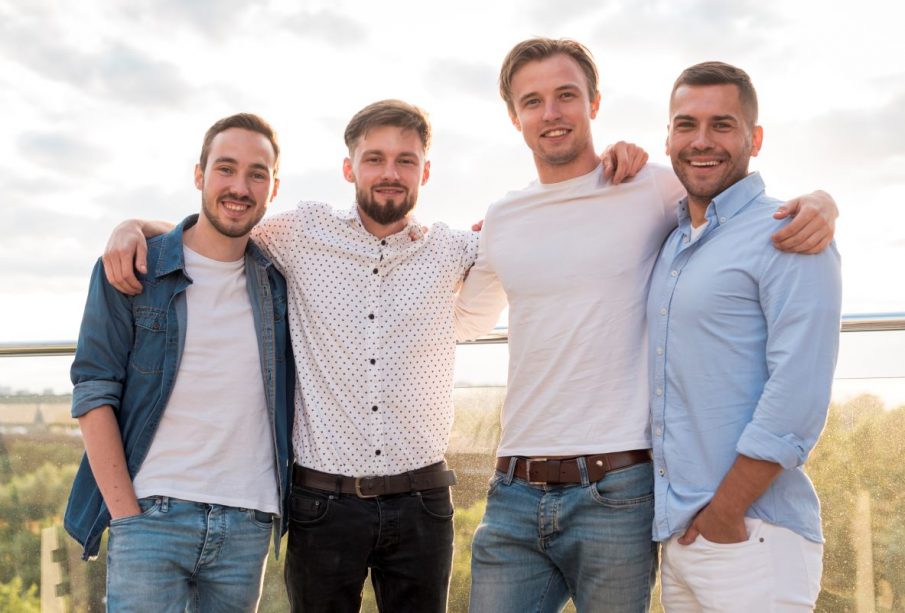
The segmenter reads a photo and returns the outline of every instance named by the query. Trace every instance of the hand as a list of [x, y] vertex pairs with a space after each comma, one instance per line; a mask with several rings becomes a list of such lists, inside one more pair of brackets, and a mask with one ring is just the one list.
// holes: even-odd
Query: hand
[[418, 240], [424, 235], [428, 232], [429, 228], [426, 226], [420, 226], [420, 234], [414, 226], [409, 231], [409, 237], [412, 242], [414, 242]]
[[807, 254], [815, 254], [824, 250], [833, 239], [838, 209], [832, 197], [827, 192], [817, 191], [807, 195], [792, 199], [780, 207], [774, 215], [777, 220], [793, 216], [792, 221], [781, 230], [773, 234], [772, 239], [776, 248], [788, 252]]
[[695, 541], [698, 535], [701, 535], [710, 542], [721, 544], [727, 544], [743, 542], [749, 539], [743, 516], [725, 516], [717, 512], [709, 503], [695, 517], [692, 523], [677, 542], [682, 545], [689, 545]]
[[480, 232], [481, 231], [483, 226], [484, 221], [483, 219], [471, 225], [471, 227], [472, 231], [476, 232]]
[[615, 185], [620, 183], [624, 180], [635, 176], [647, 162], [648, 156], [646, 151], [634, 144], [620, 141], [608, 146], [600, 156], [603, 164], [604, 177]]
[[107, 507], [109, 512], [110, 512], [111, 520], [139, 515], [142, 511], [136, 499], [133, 498], [131, 503], [123, 503], [120, 508], [115, 509]]
[[136, 220], [128, 220], [119, 224], [114, 230], [109, 239], [102, 258], [106, 277], [109, 283], [120, 292], [129, 295], [135, 295], [141, 293], [142, 287], [135, 274], [135, 269], [142, 273], [147, 273], [147, 243], [142, 231], [140, 222]]

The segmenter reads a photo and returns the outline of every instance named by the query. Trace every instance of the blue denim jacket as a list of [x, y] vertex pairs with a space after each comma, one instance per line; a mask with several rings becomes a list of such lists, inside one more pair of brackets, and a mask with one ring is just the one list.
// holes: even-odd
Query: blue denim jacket
[[[112, 405], [121, 431], [129, 474], [134, 478], [146, 456], [170, 396], [184, 346], [186, 314], [185, 290], [191, 282], [184, 269], [183, 232], [198, 220], [193, 214], [171, 231], [148, 241], [148, 274], [138, 276], [144, 287], [142, 294], [132, 297], [117, 292], [106, 280], [100, 260], [93, 271], [71, 375], [73, 384], [72, 415], [76, 418], [101, 405]], [[257, 333], [267, 406], [270, 416], [282, 506], [281, 521], [274, 523], [275, 548], [279, 554], [279, 537], [285, 532], [292, 453], [291, 436], [295, 374], [287, 317], [287, 293], [284, 279], [262, 252], [249, 240], [245, 255], [247, 284]], [[109, 524], [110, 515], [84, 455], [72, 488], [64, 518], [65, 529], [84, 547], [83, 559], [97, 555], [102, 534]]]

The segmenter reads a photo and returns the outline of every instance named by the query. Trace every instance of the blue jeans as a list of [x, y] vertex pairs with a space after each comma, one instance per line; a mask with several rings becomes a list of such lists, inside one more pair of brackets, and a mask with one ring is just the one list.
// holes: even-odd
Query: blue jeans
[[256, 610], [261, 592], [264, 565], [269, 548], [273, 517], [258, 511], [187, 501], [164, 497], [140, 498], [141, 514], [111, 521], [107, 553], [107, 609], [113, 613], [154, 611], [158, 613], [191, 611], [208, 612], [247, 612]]
[[584, 483], [573, 485], [531, 485], [512, 476], [514, 461], [508, 474], [497, 472], [491, 480], [485, 515], [474, 536], [472, 551], [472, 584], [470, 610], [477, 613], [559, 612], [571, 597], [579, 612], [634, 613], [648, 611], [656, 571], [656, 545], [652, 542], [653, 502], [653, 476], [651, 463], [639, 464], [611, 472], [595, 483], [590, 483], [584, 466], [580, 467]]

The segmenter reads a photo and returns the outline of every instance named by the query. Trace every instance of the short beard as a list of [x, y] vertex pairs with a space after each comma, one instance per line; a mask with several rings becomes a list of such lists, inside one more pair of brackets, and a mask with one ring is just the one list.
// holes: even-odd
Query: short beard
[[387, 200], [385, 204], [380, 204], [371, 196], [369, 191], [356, 186], [356, 200], [360, 211], [373, 221], [381, 225], [388, 225], [393, 224], [403, 219], [414, 209], [416, 202], [416, 196], [412, 196], [407, 190], [405, 196], [398, 202], [394, 199]]
[[[262, 218], [267, 209], [263, 207], [250, 219], [242, 226], [231, 227], [221, 223], [216, 212], [218, 209], [219, 197], [215, 197], [211, 199], [206, 198], [206, 195], [202, 191], [202, 211], [214, 229], [224, 236], [231, 238], [240, 238], [249, 234], [252, 229]], [[255, 202], [251, 197], [243, 197], [232, 194], [226, 194], [226, 196], [238, 201], [249, 203], [253, 207], [257, 206]]]

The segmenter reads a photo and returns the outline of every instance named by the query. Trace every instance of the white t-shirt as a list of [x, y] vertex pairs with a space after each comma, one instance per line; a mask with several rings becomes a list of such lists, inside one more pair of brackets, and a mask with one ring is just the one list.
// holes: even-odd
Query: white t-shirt
[[185, 344], [173, 390], [145, 460], [133, 482], [137, 497], [168, 496], [191, 501], [254, 509], [277, 514], [279, 509], [273, 444], [251, 304], [246, 284], [244, 258], [233, 263], [212, 260], [184, 247], [186, 273], [194, 282], [186, 289], [187, 317]]
[[588, 174], [555, 184], [532, 183], [523, 190], [510, 193], [489, 208], [482, 231], [477, 262], [470, 272], [457, 303], [457, 333], [463, 339], [486, 331], [489, 320], [463, 316], [491, 312], [509, 297], [509, 383], [502, 414], [502, 435], [498, 456], [564, 456], [650, 448], [645, 309], [649, 276], [664, 238], [676, 224], [675, 207], [684, 192], [671, 169], [649, 164], [632, 180], [614, 187], [604, 180], [600, 167]]

